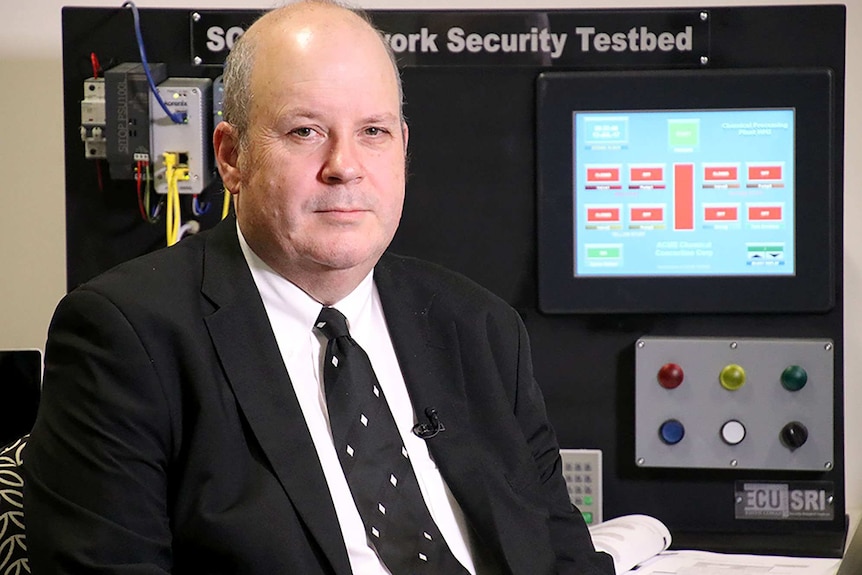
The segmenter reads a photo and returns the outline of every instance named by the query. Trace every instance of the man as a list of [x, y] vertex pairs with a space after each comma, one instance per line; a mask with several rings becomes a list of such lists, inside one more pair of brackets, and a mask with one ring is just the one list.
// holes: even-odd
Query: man
[[389, 565], [353, 498], [360, 495], [346, 479], [329, 425], [332, 415], [324, 385], [326, 339], [315, 330], [323, 305], [345, 314], [352, 336], [367, 353], [398, 430], [421, 493], [422, 511], [430, 514], [458, 568], [439, 573], [613, 573], [609, 557], [595, 552], [580, 514], [568, 503], [557, 447], [533, 376], [526, 333], [515, 311], [467, 279], [421, 262], [384, 253], [397, 228], [403, 203], [408, 130], [401, 114], [401, 90], [393, 60], [379, 34], [354, 12], [327, 2], [302, 2], [272, 11], [251, 27], [235, 47], [225, 69], [225, 118], [213, 135], [218, 165], [225, 186], [235, 197], [236, 217], [173, 247], [123, 265], [69, 294], [59, 305], [49, 333], [43, 400], [26, 455], [25, 504], [33, 573], [99, 573], [380, 574], [405, 572]]

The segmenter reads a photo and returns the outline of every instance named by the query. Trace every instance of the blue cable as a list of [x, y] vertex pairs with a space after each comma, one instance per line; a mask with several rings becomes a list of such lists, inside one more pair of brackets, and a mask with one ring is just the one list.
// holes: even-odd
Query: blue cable
[[206, 214], [209, 210], [212, 205], [208, 202], [199, 202], [197, 195], [193, 196], [193, 213], [198, 216]]
[[144, 45], [142, 37], [138, 9], [134, 3], [130, 0], [123, 3], [123, 7], [129, 7], [132, 11], [134, 22], [136, 36], [142, 64], [146, 76], [151, 90], [154, 96], [165, 112], [174, 123], [181, 124], [185, 123], [187, 115], [183, 112], [171, 112], [161, 97], [156, 87], [150, 71], [148, 61], [146, 57]]

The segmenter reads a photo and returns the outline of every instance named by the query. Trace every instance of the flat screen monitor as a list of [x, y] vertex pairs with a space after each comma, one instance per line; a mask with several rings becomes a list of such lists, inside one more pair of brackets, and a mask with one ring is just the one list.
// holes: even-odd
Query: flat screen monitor
[[537, 100], [539, 280], [540, 308], [548, 313], [657, 312], [775, 312], [828, 310], [834, 303], [832, 270], [831, 75], [823, 70], [790, 71], [702, 71], [587, 73], [544, 73], [538, 79]]

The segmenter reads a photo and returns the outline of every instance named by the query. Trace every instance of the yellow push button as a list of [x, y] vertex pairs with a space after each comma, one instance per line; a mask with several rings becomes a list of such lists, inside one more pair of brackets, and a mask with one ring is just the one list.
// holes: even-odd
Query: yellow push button
[[743, 387], [746, 382], [746, 374], [744, 369], [740, 366], [736, 364], [727, 364], [721, 371], [719, 375], [720, 384], [726, 389], [730, 391], [735, 391]]

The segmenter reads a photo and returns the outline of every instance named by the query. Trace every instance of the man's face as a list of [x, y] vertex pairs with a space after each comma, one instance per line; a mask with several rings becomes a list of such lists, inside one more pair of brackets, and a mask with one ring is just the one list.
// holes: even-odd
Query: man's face
[[252, 74], [253, 97], [245, 147], [240, 149], [237, 162], [240, 178], [236, 207], [241, 229], [253, 250], [288, 279], [335, 270], [355, 270], [364, 277], [391, 241], [401, 217], [405, 183], [406, 126], [401, 121], [399, 95], [394, 69], [377, 35], [351, 15], [339, 12], [322, 16], [330, 19], [302, 27], [289, 23], [286, 30], [261, 40]]

